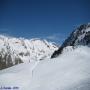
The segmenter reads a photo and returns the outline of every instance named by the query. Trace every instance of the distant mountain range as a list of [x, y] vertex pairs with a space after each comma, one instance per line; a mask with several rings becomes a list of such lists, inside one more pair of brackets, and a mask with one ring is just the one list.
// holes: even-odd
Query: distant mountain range
[[80, 45], [87, 46], [85, 45], [90, 46], [90, 23], [86, 24], [81, 25], [74, 30], [70, 35], [64, 42], [59, 49], [55, 51], [51, 57], [51, 58], [55, 58], [56, 57], [60, 54], [61, 54], [64, 48], [68, 46], [76, 47], [76, 46]]
[[[59, 48], [55, 43], [49, 42], [46, 40], [42, 40], [38, 38], [30, 39], [18, 38], [12, 37], [1, 35], [0, 36], [0, 70], [3, 69], [13, 66], [17, 64], [24, 63], [32, 62], [33, 61], [44, 60], [48, 58], [48, 59], [57, 57], [58, 56], [69, 46], [73, 47], [72, 48], [72, 49], [80, 45], [86, 46], [90, 46], [90, 23], [86, 24], [81, 25], [74, 30], [70, 35]], [[69, 49], [70, 51], [70, 48]]]
[[47, 58], [50, 58], [53, 52], [58, 49], [58, 45], [57, 47], [54, 43], [49, 42], [45, 40], [37, 39], [39, 38], [32, 39], [28, 40], [30, 39], [18, 38], [12, 37], [1, 35], [0, 36], [0, 69], [4, 69], [5, 68], [10, 67], [17, 64], [25, 62], [24, 63], [40, 60], [43, 60]]

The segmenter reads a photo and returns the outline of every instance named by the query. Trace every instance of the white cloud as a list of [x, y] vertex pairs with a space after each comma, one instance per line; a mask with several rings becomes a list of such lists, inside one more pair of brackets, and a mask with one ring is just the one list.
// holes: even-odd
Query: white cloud
[[57, 34], [57, 33], [46, 37], [48, 40], [52, 40], [53, 41], [62, 43], [65, 39], [65, 35], [63, 34], [59, 34], [61, 33]]
[[52, 36], [47, 36], [47, 39], [54, 40], [59, 40], [59, 38], [55, 35], [50, 35]]

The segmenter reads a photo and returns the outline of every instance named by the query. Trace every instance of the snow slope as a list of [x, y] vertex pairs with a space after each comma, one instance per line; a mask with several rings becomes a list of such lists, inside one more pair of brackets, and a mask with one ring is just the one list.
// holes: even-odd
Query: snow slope
[[81, 46], [73, 50], [66, 51], [57, 58], [44, 60], [36, 62], [33, 62], [25, 64], [20, 64], [16, 66], [0, 71], [0, 87], [1, 85], [3, 89], [4, 86], [9, 86], [13, 87], [14, 86], [19, 87], [19, 90], [90, 90], [90, 57], [89, 51], [90, 53], [90, 48], [85, 46]]
[[18, 38], [6, 36], [0, 35], [0, 65], [4, 65], [1, 67], [0, 68], [1, 69], [6, 68], [12, 66], [23, 62], [25, 63], [30, 62], [36, 60], [34, 61], [42, 60], [48, 58], [50, 58], [53, 52], [59, 48], [53, 43], [49, 42], [45, 40], [38, 39], [34, 38], [36, 39], [30, 39]]

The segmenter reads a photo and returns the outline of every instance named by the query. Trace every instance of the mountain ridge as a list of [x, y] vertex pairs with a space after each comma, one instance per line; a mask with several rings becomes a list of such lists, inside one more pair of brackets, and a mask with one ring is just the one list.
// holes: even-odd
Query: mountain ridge
[[61, 54], [64, 48], [68, 46], [70, 46], [74, 47], [80, 45], [87, 46], [85, 45], [90, 46], [90, 23], [86, 23], [88, 24], [83, 24], [76, 28], [69, 36], [64, 42], [59, 49], [54, 52], [51, 57], [52, 58], [56, 57], [60, 54]]
[[25, 62], [23, 63], [25, 63], [29, 62], [34, 61], [42, 60], [46, 58], [50, 58], [50, 57], [55, 50], [57, 50], [58, 47], [54, 44], [50, 42], [49, 42], [46, 40], [41, 39], [37, 38], [30, 39], [20, 38], [10, 37], [2, 35], [0, 35], [0, 44], [1, 42], [0, 47], [0, 69], [4, 69], [5, 68], [10, 67], [17, 64]]

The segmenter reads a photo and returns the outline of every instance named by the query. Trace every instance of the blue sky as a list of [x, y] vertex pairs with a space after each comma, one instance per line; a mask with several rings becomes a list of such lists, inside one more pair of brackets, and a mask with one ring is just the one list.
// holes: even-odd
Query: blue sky
[[75, 27], [79, 25], [84, 23], [88, 23], [90, 20], [90, 0], [0, 0], [0, 32], [1, 34], [5, 34], [18, 37], [33, 38], [43, 38], [60, 43], [64, 40]]

